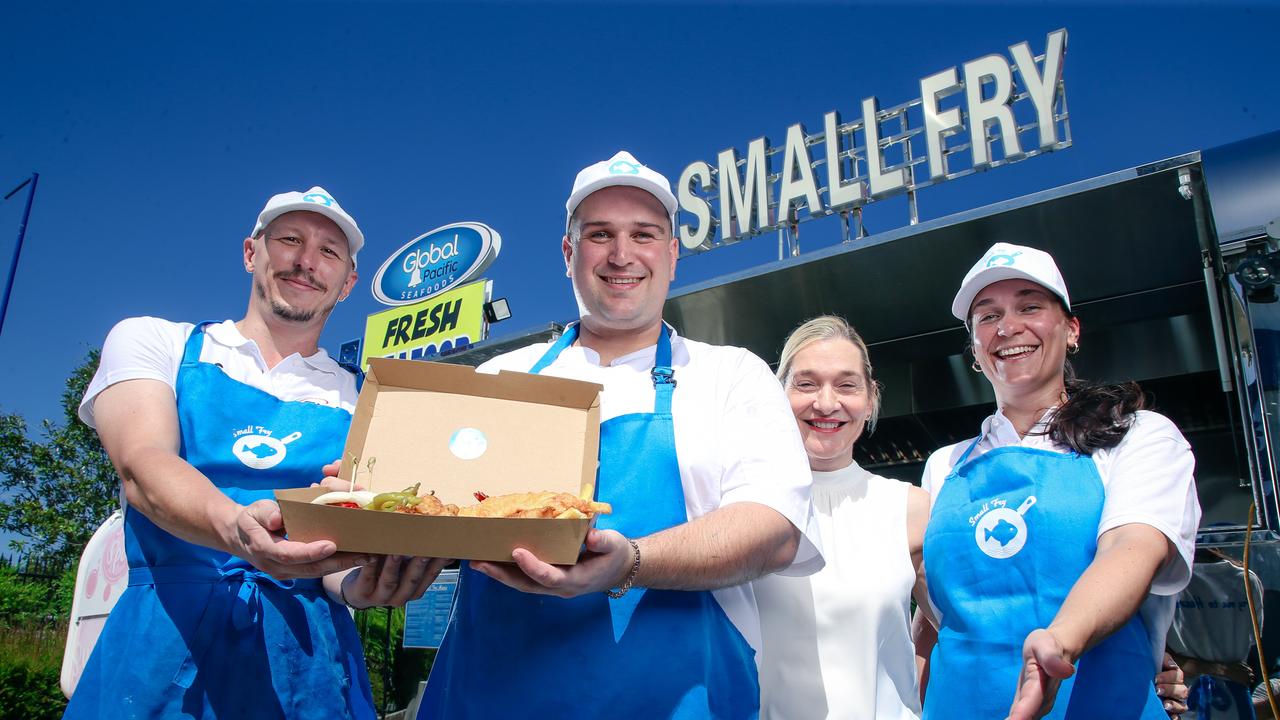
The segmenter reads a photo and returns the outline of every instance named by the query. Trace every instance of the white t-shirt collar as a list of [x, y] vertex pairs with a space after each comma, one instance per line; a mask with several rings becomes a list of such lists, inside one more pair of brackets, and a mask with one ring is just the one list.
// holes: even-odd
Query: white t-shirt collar
[[[226, 320], [220, 323], [212, 324], [206, 327], [206, 334], [220, 344], [232, 348], [239, 348], [248, 345], [265, 367], [265, 361], [256, 342], [244, 336], [232, 320]], [[297, 358], [316, 371], [334, 374], [341, 369], [323, 348], [318, 348], [316, 353], [310, 356], [302, 356], [298, 353], [294, 353], [282, 360], [279, 366], [292, 363]]]
[[1039, 420], [1028, 432], [1024, 437], [1020, 437], [1014, 425], [1000, 409], [983, 421], [979, 442], [985, 440], [994, 447], [1001, 447], [1010, 445], [1023, 444], [1029, 439], [1048, 440], [1047, 435], [1043, 434], [1059, 406], [1055, 405], [1044, 412]]
[[[635, 366], [646, 370], [652, 367], [656, 356], [657, 342], [646, 347], [616, 358], [611, 362], [610, 367], [627, 366]], [[580, 350], [588, 363], [600, 366], [600, 357], [596, 351], [582, 345], [576, 345], [566, 350]], [[664, 321], [663, 328], [669, 331], [673, 349], [673, 364], [676, 364], [676, 346], [679, 336], [676, 330]]]

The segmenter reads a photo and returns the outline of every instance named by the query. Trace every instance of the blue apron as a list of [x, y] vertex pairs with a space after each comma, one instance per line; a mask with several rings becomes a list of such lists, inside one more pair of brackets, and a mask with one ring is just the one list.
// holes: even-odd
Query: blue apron
[[[176, 538], [132, 508], [126, 508], [125, 537], [130, 583], [111, 613], [67, 710], [67, 718], [102, 717], [291, 718], [375, 717], [359, 638], [347, 609], [327, 599], [318, 579], [278, 581], [240, 558]], [[180, 455], [240, 505], [273, 497], [272, 489], [309, 486], [319, 475], [320, 467], [340, 455], [351, 416], [345, 410], [304, 402], [288, 402], [229, 378], [215, 365], [199, 361], [205, 325], [199, 325], [186, 342], [175, 389], [181, 438]]]
[[1250, 688], [1236, 682], [1212, 675], [1201, 675], [1191, 686], [1187, 703], [1189, 711], [1188, 716], [1201, 720], [1252, 720], [1256, 717], [1253, 706]]
[[[1012, 702], [1022, 666], [1021, 653], [1025, 638], [1032, 630], [1050, 625], [1072, 587], [1093, 560], [1104, 498], [1102, 481], [1091, 457], [1014, 446], [994, 449], [966, 463], [977, 441], [962, 456], [935, 500], [923, 547], [930, 596], [941, 614], [941, 628], [933, 654], [924, 710], [926, 720], [1005, 718]], [[1096, 720], [1102, 718], [1168, 720], [1152, 685], [1155, 669], [1149, 638], [1138, 615], [1079, 659], [1074, 676], [1062, 683], [1052, 712], [1045, 717]]]
[[[464, 566], [453, 616], [429, 679], [419, 716], [423, 720], [450, 718], [757, 718], [759, 689], [753, 651], [710, 593], [635, 588], [616, 601], [600, 593], [568, 599], [518, 592]], [[599, 516], [597, 528], [613, 529], [630, 538], [644, 537], [688, 520], [676, 452], [671, 402], [674, 385], [669, 334], [660, 334], [652, 376], [655, 389], [654, 412], [623, 415], [601, 423], [598, 499], [612, 504], [614, 514]], [[539, 373], [578, 338], [575, 324], [550, 348], [530, 372]]]

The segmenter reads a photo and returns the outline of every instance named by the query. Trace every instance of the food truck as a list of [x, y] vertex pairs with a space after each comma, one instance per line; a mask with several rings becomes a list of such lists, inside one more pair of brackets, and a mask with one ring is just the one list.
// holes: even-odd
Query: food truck
[[[1096, 381], [1138, 381], [1159, 411], [1173, 419], [1193, 447], [1202, 516], [1200, 545], [1240, 545], [1251, 524], [1254, 542], [1278, 541], [1277, 460], [1280, 449], [1280, 183], [1280, 131], [1181, 155], [936, 219], [920, 221], [916, 195], [932, 186], [1071, 147], [1072, 141], [1064, 71], [1068, 31], [1047, 32], [1038, 55], [1027, 42], [923, 76], [913, 98], [888, 108], [867, 96], [842, 118], [838, 109], [826, 113], [812, 133], [798, 122], [788, 127], [780, 146], [762, 136], [686, 165], [674, 184], [680, 207], [675, 229], [683, 255], [706, 252], [777, 232], [777, 260], [672, 290], [664, 310], [665, 319], [692, 340], [745, 347], [775, 365], [787, 333], [807, 319], [829, 312], [850, 319], [866, 341], [884, 392], [879, 426], [855, 446], [856, 461], [874, 473], [917, 482], [932, 450], [968, 438], [995, 406], [990, 385], [970, 368], [965, 331], [949, 312], [952, 297], [970, 264], [996, 241], [1034, 246], [1051, 252], [1068, 280], [1086, 351], [1071, 359], [1077, 376]], [[443, 359], [474, 364], [509, 349], [555, 336], [562, 326], [552, 323], [517, 336], [486, 341]], [[903, 226], [869, 235], [862, 219], [868, 205], [890, 199], [906, 208]]]
[[[1068, 279], [1086, 350], [1071, 360], [1079, 376], [1097, 381], [1139, 381], [1154, 406], [1177, 424], [1193, 447], [1203, 516], [1200, 545], [1241, 545], [1251, 516], [1254, 544], [1280, 540], [1280, 509], [1277, 505], [1277, 462], [1280, 451], [1280, 313], [1276, 285], [1280, 277], [1280, 131], [1212, 149], [1193, 152], [960, 213], [862, 237], [855, 236], [728, 275], [672, 290], [664, 317], [684, 335], [705, 342], [742, 346], [775, 365], [786, 334], [806, 319], [829, 312], [849, 318], [867, 341], [884, 394], [878, 427], [855, 446], [856, 460], [869, 471], [918, 483], [925, 460], [933, 449], [970, 437], [995, 404], [989, 384], [970, 369], [965, 330], [949, 313], [952, 296], [970, 263], [996, 241], [1039, 246], [1053, 254]], [[502, 351], [555, 336], [561, 325], [553, 323], [534, 331], [484, 342], [444, 359], [474, 365]], [[831, 234], [846, 230], [832, 221]]]

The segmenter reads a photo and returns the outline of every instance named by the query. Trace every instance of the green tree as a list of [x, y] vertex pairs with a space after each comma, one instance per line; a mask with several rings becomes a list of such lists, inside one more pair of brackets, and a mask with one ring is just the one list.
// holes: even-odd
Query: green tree
[[78, 419], [77, 410], [79, 402], [98, 365], [100, 352], [94, 348], [68, 378], [61, 399], [62, 421], [43, 420], [42, 439], [30, 438], [26, 421], [21, 415], [0, 413], [0, 476], [4, 479], [5, 495], [0, 500], [0, 529], [21, 536], [10, 543], [11, 548], [36, 559], [75, 562], [93, 532], [117, 505], [118, 482], [115, 472], [94, 431]]
[[426, 679], [436, 654], [436, 649], [404, 648], [405, 608], [371, 608], [356, 612], [356, 622], [361, 638], [376, 709], [380, 711], [405, 708], [417, 692], [419, 682]]

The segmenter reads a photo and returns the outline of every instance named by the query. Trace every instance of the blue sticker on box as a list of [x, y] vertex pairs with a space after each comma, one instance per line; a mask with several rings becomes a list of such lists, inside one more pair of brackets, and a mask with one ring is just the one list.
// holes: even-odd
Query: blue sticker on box
[[452, 454], [462, 460], [473, 460], [479, 458], [487, 451], [488, 441], [484, 433], [477, 428], [465, 427], [456, 431], [451, 435], [448, 447]]

